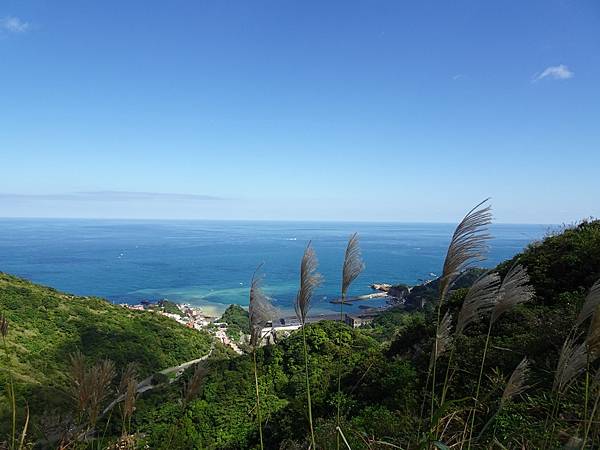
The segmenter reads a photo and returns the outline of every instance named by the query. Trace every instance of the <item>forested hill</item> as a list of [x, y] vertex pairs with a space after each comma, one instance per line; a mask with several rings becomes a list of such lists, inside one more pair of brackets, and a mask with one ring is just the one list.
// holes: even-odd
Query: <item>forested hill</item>
[[[6, 340], [10, 365], [21, 403], [28, 402], [31, 406], [33, 416], [45, 412], [34, 408], [49, 409], [71, 402], [65, 393], [65, 388], [69, 383], [69, 355], [78, 350], [88, 358], [90, 363], [110, 359], [119, 370], [130, 362], [135, 362], [140, 376], [145, 377], [165, 368], [208, 354], [212, 339], [207, 333], [190, 330], [163, 316], [150, 312], [130, 310], [110, 303], [100, 298], [73, 296], [0, 272], [0, 313], [6, 318], [8, 325]], [[3, 369], [0, 373], [0, 385], [5, 386], [7, 381], [7, 371]], [[6, 425], [4, 407], [1, 422]]]

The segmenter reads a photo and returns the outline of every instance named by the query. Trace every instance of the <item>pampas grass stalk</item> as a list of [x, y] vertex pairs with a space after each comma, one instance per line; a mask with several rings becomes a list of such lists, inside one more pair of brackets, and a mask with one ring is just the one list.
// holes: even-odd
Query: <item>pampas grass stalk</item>
[[[480, 321], [485, 314], [489, 313], [496, 303], [498, 290], [500, 285], [500, 278], [497, 273], [487, 272], [480, 276], [469, 289], [463, 301], [458, 317], [455, 333], [456, 337], [464, 333], [464, 331], [470, 324]], [[442, 392], [441, 403], [443, 404], [447, 393], [452, 375], [450, 373], [455, 352], [457, 346], [453, 346], [449, 358]]]
[[525, 268], [518, 264], [514, 264], [503, 279], [499, 289], [497, 301], [494, 303], [488, 327], [478, 378], [474, 400], [474, 404], [471, 416], [469, 435], [469, 441], [467, 447], [469, 449], [471, 445], [471, 438], [473, 434], [475, 420], [484, 368], [487, 356], [492, 328], [496, 321], [505, 313], [511, 310], [518, 305], [530, 301], [533, 297], [535, 293], [533, 289], [529, 284], [529, 277]]
[[587, 319], [593, 315], [600, 304], [600, 279], [594, 283], [587, 295], [581, 310], [576, 320], [575, 327], [579, 326]]
[[314, 251], [309, 242], [304, 253], [301, 263], [300, 274], [300, 286], [295, 301], [295, 312], [301, 324], [305, 364], [305, 371], [307, 395], [307, 401], [308, 415], [311, 438], [311, 448], [316, 450], [316, 445], [312, 414], [312, 407], [310, 386], [308, 354], [307, 348], [306, 331], [306, 320], [311, 304], [312, 296], [317, 287], [322, 283], [322, 276], [317, 271], [318, 262]]
[[551, 423], [550, 433], [545, 437], [544, 448], [547, 440], [554, 435], [554, 419], [559, 410], [562, 397], [563, 394], [572, 383], [577, 375], [584, 371], [588, 360], [587, 347], [585, 342], [578, 344], [577, 342], [580, 336], [575, 333], [575, 329], [573, 329], [566, 338], [561, 349], [552, 387], [553, 400], [552, 409], [546, 420], [545, 429], [549, 429]]
[[506, 385], [501, 398], [499, 407], [482, 429], [477, 438], [478, 440], [482, 436], [489, 426], [495, 419], [504, 406], [515, 398], [529, 388], [529, 387], [526, 383], [529, 372], [529, 363], [526, 356], [517, 366], [511, 375]]
[[[431, 353], [425, 385], [425, 390], [428, 390], [429, 382], [432, 376], [432, 368], [434, 365], [434, 358], [442, 356], [445, 351], [452, 344], [452, 317], [447, 311], [436, 330], [434, 346], [437, 351]], [[420, 410], [419, 421], [419, 427], [417, 431], [417, 435], [420, 435], [421, 429], [421, 423], [423, 418], [425, 406], [425, 399], [423, 399]], [[434, 400], [432, 395], [431, 400], [431, 408], [433, 411], [434, 405]], [[433, 382], [435, 385], [435, 377]]]
[[182, 402], [183, 415], [179, 417], [177, 421], [171, 424], [171, 429], [167, 443], [164, 448], [171, 448], [171, 443], [174, 435], [181, 423], [184, 414], [191, 401], [195, 399], [199, 393], [203, 382], [207, 372], [207, 368], [202, 363], [198, 363], [195, 367], [194, 373], [188, 381], [183, 383], [181, 403]]
[[435, 406], [434, 402], [435, 400], [436, 368], [437, 359], [443, 355], [451, 344], [452, 342], [452, 317], [447, 311], [436, 330], [436, 334], [434, 344], [434, 350], [430, 364], [432, 381], [431, 412], [430, 423], [433, 428], [433, 414]]
[[[590, 414], [588, 418], [584, 421], [584, 432], [581, 449], [583, 450], [586, 446], [589, 434], [592, 426], [594, 422], [594, 418], [596, 414], [600, 400], [600, 370], [598, 370], [594, 377], [592, 389], [596, 392], [596, 397]], [[592, 444], [592, 448], [594, 448]]]
[[29, 406], [27, 404], [25, 407], [25, 420], [19, 443], [19, 445], [18, 449], [20, 450], [25, 449], [25, 439], [26, 437], [29, 424], [30, 416]]
[[[596, 399], [590, 416], [588, 416], [589, 399], [591, 387], [597, 389], [600, 387], [598, 382], [599, 372], [596, 375], [593, 386], [590, 386], [590, 366], [592, 362], [600, 356], [600, 304], [597, 304], [592, 314], [592, 318], [587, 336], [585, 342], [587, 347], [586, 358], [586, 366], [584, 412], [584, 436], [582, 446], [582, 450], [586, 445], [587, 437], [597, 409], [598, 398]], [[600, 284], [598, 280], [591, 289], [582, 308], [582, 312], [589, 308], [588, 301], [593, 298], [594, 292]], [[589, 315], [586, 313], [583, 319], [581, 312], [575, 324], [580, 325]], [[600, 396], [600, 389], [597, 396]]]
[[114, 362], [107, 360], [103, 360], [91, 367], [87, 367], [84, 355], [78, 351], [70, 355], [70, 374], [72, 382], [71, 393], [75, 401], [78, 414], [81, 422], [85, 419], [88, 429], [94, 429], [101, 412], [102, 405], [110, 393], [110, 386], [115, 374]]
[[[577, 332], [577, 326], [591, 315], [586, 312], [585, 317], [581, 320], [581, 314], [576, 321], [576, 326], [571, 330], [564, 343], [560, 353], [552, 388], [552, 392], [555, 394], [553, 407], [547, 421], [553, 422], [560, 406], [560, 402], [563, 394], [574, 381], [577, 376], [584, 371], [588, 371], [590, 366], [600, 355], [600, 318], [595, 314], [591, 323], [589, 332], [583, 343], [578, 343], [580, 335]], [[587, 407], [587, 397], [589, 389], [589, 377], [586, 377], [586, 409]], [[595, 407], [589, 420], [592, 421], [595, 413]], [[598, 283], [597, 282], [592, 288], [592, 293]], [[554, 425], [553, 424], [551, 435], [553, 434]], [[599, 306], [595, 307], [600, 310]]]
[[258, 377], [258, 369], [256, 355], [256, 351], [262, 340], [262, 331], [268, 321], [273, 319], [274, 315], [274, 309], [271, 304], [270, 300], [264, 293], [261, 286], [262, 278], [259, 274], [262, 265], [261, 263], [256, 270], [252, 278], [250, 291], [249, 306], [249, 316], [251, 332], [250, 339], [250, 345], [252, 349], [254, 374], [256, 397], [256, 406], [261, 450], [264, 449], [260, 397], [260, 393]]
[[186, 409], [190, 402], [195, 399], [198, 395], [203, 382], [206, 376], [207, 372], [207, 368], [201, 363], [196, 365], [194, 372], [192, 376], [188, 381], [184, 383], [183, 390], [183, 408]]
[[[343, 307], [346, 300], [348, 291], [351, 284], [360, 274], [364, 270], [365, 266], [361, 256], [358, 234], [354, 233], [349, 239], [346, 249], [345, 254], [342, 273], [342, 280], [340, 310], [340, 323], [344, 324], [344, 314]], [[339, 349], [338, 356], [338, 368], [337, 405], [336, 426], [339, 431], [337, 434], [337, 450], [340, 450], [340, 437], [344, 435], [341, 432], [341, 383], [342, 361], [342, 331], [340, 327], [340, 332], [338, 345]]]
[[118, 398], [124, 398], [121, 406], [122, 434], [127, 435], [131, 427], [131, 419], [134, 411], [137, 398], [137, 368], [135, 363], [129, 363], [126, 367], [122, 374], [118, 390]]
[[[453, 234], [445, 259], [439, 285], [439, 298], [437, 308], [436, 329], [439, 329], [442, 318], [441, 310], [449, 290], [461, 273], [478, 261], [484, 260], [487, 248], [486, 242], [492, 237], [487, 233], [487, 227], [491, 222], [491, 208], [485, 205], [490, 199], [486, 199], [471, 209], [458, 225]], [[433, 353], [431, 398], [430, 422], [433, 421], [435, 398], [435, 383], [438, 354], [437, 338], [434, 346]]]

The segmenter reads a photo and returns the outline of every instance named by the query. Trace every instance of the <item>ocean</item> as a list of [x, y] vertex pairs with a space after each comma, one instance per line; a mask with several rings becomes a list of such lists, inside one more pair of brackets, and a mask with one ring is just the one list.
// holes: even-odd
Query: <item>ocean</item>
[[[342, 263], [346, 242], [351, 233], [358, 232], [366, 268], [352, 286], [350, 295], [359, 295], [371, 292], [368, 286], [374, 282], [415, 284], [439, 274], [455, 224], [397, 223], [372, 223], [224, 221], [159, 221], [40, 219], [0, 219], [0, 271], [16, 275], [72, 294], [104, 297], [113, 302], [136, 303], [143, 299], [154, 300], [166, 298], [199, 306], [208, 314], [219, 314], [230, 304], [248, 305], [248, 288], [253, 272], [263, 262], [264, 288], [283, 312], [291, 312], [298, 284], [300, 259], [307, 244], [311, 240], [320, 262], [319, 269], [325, 280], [314, 299], [313, 313], [335, 312], [339, 307], [328, 302], [339, 296]], [[483, 266], [490, 267], [514, 255], [555, 227], [547, 225], [516, 225], [501, 224], [492, 226], [489, 258]]]

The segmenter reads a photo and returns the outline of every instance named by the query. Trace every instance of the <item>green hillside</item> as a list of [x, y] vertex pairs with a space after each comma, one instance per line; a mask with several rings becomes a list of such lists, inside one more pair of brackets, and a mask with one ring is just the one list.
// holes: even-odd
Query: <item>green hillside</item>
[[[40, 286], [16, 277], [0, 273], [0, 312], [7, 318], [9, 329], [6, 339], [10, 357], [10, 364], [20, 401], [26, 400], [37, 408], [50, 409], [68, 402], [63, 390], [68, 382], [68, 356], [79, 349], [88, 359], [90, 363], [106, 359], [112, 360], [120, 371], [128, 362], [136, 362], [140, 376], [148, 376], [162, 369], [202, 356], [209, 351], [211, 339], [208, 334], [185, 328], [171, 319], [155, 313], [129, 310], [99, 298], [71, 296], [47, 287]], [[7, 380], [7, 373], [4, 369], [0, 374], [0, 384], [4, 385]], [[33, 413], [43, 413], [39, 409]]]

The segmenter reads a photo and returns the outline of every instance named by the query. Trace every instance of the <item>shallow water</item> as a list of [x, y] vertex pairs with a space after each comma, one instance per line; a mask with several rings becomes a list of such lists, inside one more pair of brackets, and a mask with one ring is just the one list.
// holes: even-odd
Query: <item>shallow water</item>
[[[281, 309], [290, 311], [297, 287], [300, 258], [308, 241], [312, 240], [325, 281], [315, 297], [313, 312], [335, 311], [337, 307], [328, 301], [338, 296], [343, 254], [348, 237], [352, 232], [359, 232], [366, 269], [352, 286], [351, 295], [370, 293], [369, 284], [376, 282], [413, 284], [439, 273], [454, 224], [267, 222], [210, 221], [142, 221], [30, 219], [0, 219], [0, 270], [75, 294], [101, 296], [116, 302], [137, 302], [142, 299], [156, 300], [165, 297], [178, 302], [187, 302], [201, 306], [209, 313], [218, 313], [231, 303], [248, 305], [248, 287], [252, 274], [258, 264], [264, 261], [265, 289]], [[551, 227], [547, 225], [494, 225], [491, 230], [494, 236], [486, 265], [491, 266], [518, 253], [529, 243], [544, 236]]]

